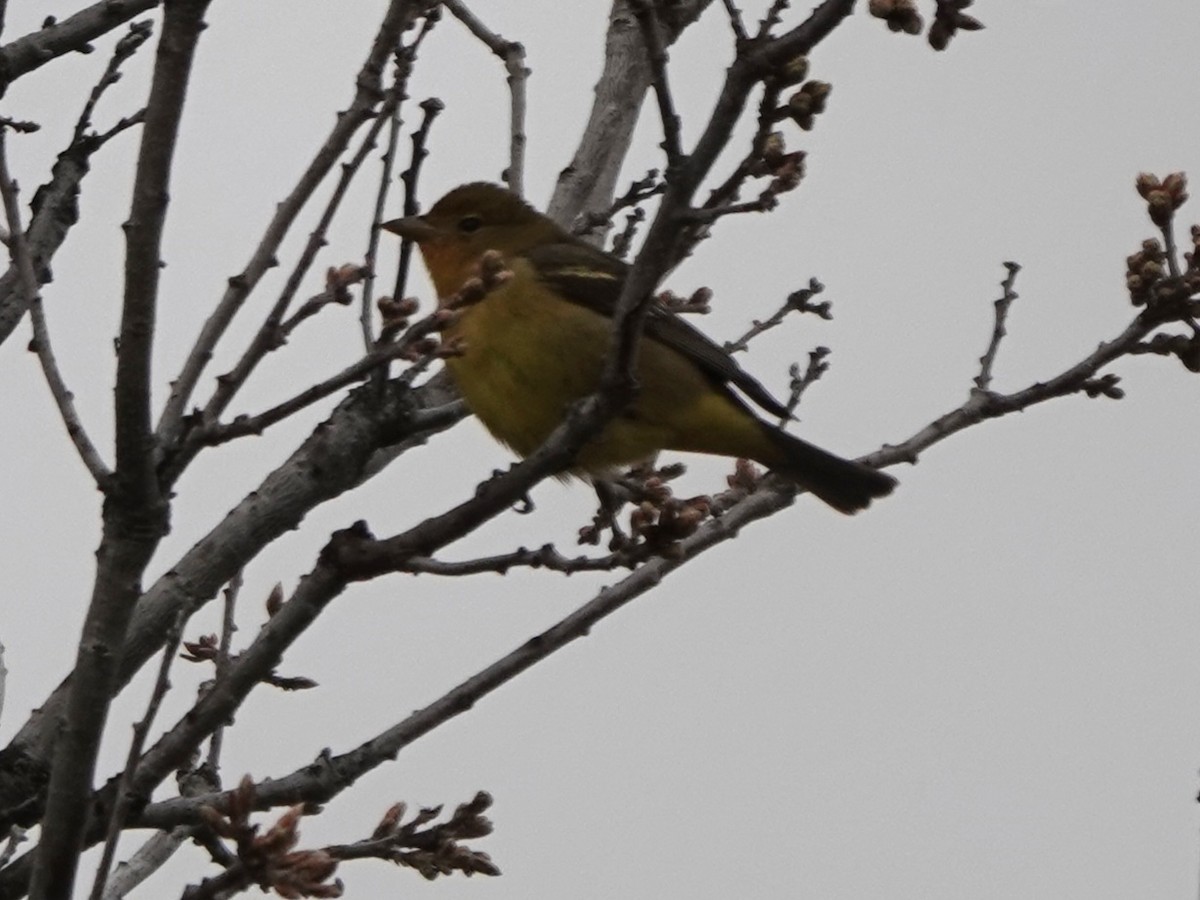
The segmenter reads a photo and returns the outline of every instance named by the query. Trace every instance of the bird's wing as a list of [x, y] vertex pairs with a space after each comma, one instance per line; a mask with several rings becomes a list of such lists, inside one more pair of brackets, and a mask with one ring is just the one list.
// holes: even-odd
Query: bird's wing
[[[538, 246], [526, 254], [542, 281], [563, 297], [609, 318], [613, 315], [628, 269], [626, 264], [612, 256], [585, 243], [565, 241]], [[758, 380], [742, 369], [729, 353], [675, 313], [655, 304], [649, 308], [644, 327], [645, 336], [672, 348], [693, 362], [716, 383], [733, 385], [764, 410], [774, 416], [788, 417], [789, 413]]]

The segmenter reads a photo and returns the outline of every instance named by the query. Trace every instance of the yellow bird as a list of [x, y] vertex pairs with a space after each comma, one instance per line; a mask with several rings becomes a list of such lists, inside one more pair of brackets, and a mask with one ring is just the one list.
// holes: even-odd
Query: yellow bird
[[[624, 262], [576, 238], [503, 187], [475, 182], [451, 190], [425, 214], [387, 222], [382, 227], [417, 243], [440, 298], [453, 295], [476, 273], [480, 258], [488, 249], [500, 252], [513, 277], [468, 308], [445, 331], [446, 338], [463, 340], [466, 352], [445, 362], [469, 407], [496, 438], [524, 457], [535, 451], [563, 419], [568, 405], [596, 389], [611, 342], [611, 318], [629, 267]], [[784, 418], [788, 411], [723, 349], [675, 314], [656, 304], [648, 312], [636, 362], [636, 375], [640, 388], [635, 400], [579, 452], [571, 473], [595, 476], [649, 459], [662, 449], [749, 458], [782, 474], [843, 513], [853, 513], [894, 490], [894, 477], [818, 448], [757, 417], [735, 390], [772, 415]]]

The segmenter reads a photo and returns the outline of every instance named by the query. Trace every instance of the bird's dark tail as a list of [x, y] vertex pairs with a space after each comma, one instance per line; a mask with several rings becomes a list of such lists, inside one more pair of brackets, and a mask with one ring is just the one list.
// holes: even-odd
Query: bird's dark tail
[[758, 460], [808, 490], [830, 506], [846, 514], [852, 514], [867, 507], [874, 498], [886, 496], [892, 492], [898, 481], [892, 476], [859, 463], [835, 455], [793, 436], [778, 428], [764, 423], [763, 427], [776, 451], [771, 458]]

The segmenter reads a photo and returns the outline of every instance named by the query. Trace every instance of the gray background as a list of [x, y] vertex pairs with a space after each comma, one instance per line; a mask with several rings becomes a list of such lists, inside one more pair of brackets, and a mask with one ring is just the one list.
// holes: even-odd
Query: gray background
[[[664, 586], [419, 743], [303, 827], [305, 846], [365, 836], [391, 801], [455, 804], [483, 787], [495, 794], [497, 834], [483, 841], [505, 876], [434, 884], [370, 861], [342, 867], [349, 896], [526, 897], [1103, 898], [1195, 896], [1200, 859], [1195, 798], [1200, 751], [1200, 608], [1193, 579], [1200, 385], [1175, 362], [1144, 357], [1117, 365], [1129, 395], [1123, 402], [1070, 398], [969, 430], [899, 470], [896, 497], [851, 520], [808, 500], [673, 575]], [[814, 54], [812, 76], [834, 83], [830, 107], [811, 135], [788, 131], [789, 146], [809, 150], [808, 178], [775, 215], [729, 219], [668, 284], [681, 292], [711, 285], [717, 309], [699, 325], [724, 340], [815, 275], [827, 284], [836, 320], [797, 319], [760, 340], [745, 363], [777, 392], [786, 391], [786, 364], [819, 343], [833, 347], [833, 370], [803, 401], [800, 433], [849, 455], [901, 440], [964, 400], [988, 337], [1004, 259], [1024, 265], [994, 387], [1008, 391], [1054, 375], [1118, 332], [1133, 313], [1123, 290], [1124, 257], [1154, 232], [1132, 187], [1138, 171], [1199, 170], [1200, 10], [1192, 0], [1143, 3], [978, 2], [986, 32], [961, 36], [941, 55], [860, 13]], [[212, 5], [187, 109], [167, 231], [157, 374], [160, 396], [228, 277], [243, 266], [267, 219], [348, 99], [382, 1], [260, 0]], [[293, 696], [263, 688], [247, 702], [226, 745], [225, 776], [284, 774], [328, 746], [342, 752], [423, 704], [574, 608], [613, 577], [516, 574], [451, 581], [395, 576], [349, 590], [296, 647], [281, 670], [318, 679], [320, 689]], [[68, 668], [90, 585], [100, 502], [65, 439], [22, 334], [0, 347], [0, 453], [5, 469], [0, 629], [10, 673], [0, 738], [5, 741]], [[134, 133], [103, 150], [84, 188], [83, 215], [44, 294], [62, 365], [95, 437], [108, 448], [112, 359]], [[310, 518], [248, 569], [239, 639], [249, 641], [272, 583], [295, 584], [332, 530], [361, 517], [385, 535], [455, 502], [509, 456], [470, 421]], [[602, 56], [606, 3], [474, 4], [485, 21], [530, 52], [528, 196], [543, 205], [585, 119]], [[500, 64], [449, 19], [432, 34], [409, 93], [445, 99], [421, 189], [426, 204], [461, 181], [497, 178], [507, 159], [507, 96]], [[151, 578], [203, 533], [311, 428], [317, 413], [208, 455], [181, 483], [173, 524]], [[4, 112], [43, 121], [43, 132], [9, 141], [25, 198], [45, 176], [112, 44], [16, 83]], [[354, 311], [334, 309], [301, 331], [245, 392], [237, 411], [254, 411], [351, 361], [359, 351]], [[539, 486], [535, 515], [500, 519], [445, 554], [450, 559], [553, 540], [567, 551], [593, 500], [581, 484]], [[686, 139], [698, 133], [731, 51], [718, 3], [670, 55]], [[332, 231], [323, 265], [358, 260], [369, 222], [373, 172]], [[141, 679], [116, 706], [101, 773], [116, 768], [148, 685]], [[152, 57], [146, 48], [99, 113], [103, 124], [139, 105]], [[225, 370], [286, 276], [286, 266], [257, 292], [250, 315], [208, 374]], [[74, 7], [44, 2], [10, 5], [9, 38]], [[659, 164], [657, 117], [645, 116], [626, 176]], [[181, 713], [207, 669], [179, 664], [164, 723]], [[192, 850], [142, 896], [173, 896], [203, 863]], [[728, 462], [692, 460], [684, 494], [720, 488]], [[190, 638], [218, 627], [215, 607], [192, 623]], [[288, 243], [294, 254], [316, 212]]]

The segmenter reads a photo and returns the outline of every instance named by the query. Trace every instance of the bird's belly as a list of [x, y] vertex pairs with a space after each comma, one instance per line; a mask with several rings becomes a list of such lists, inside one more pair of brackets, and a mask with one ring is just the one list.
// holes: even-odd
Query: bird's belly
[[[502, 297], [489, 297], [466, 313], [447, 337], [461, 337], [465, 343], [463, 355], [447, 359], [447, 365], [468, 405], [493, 436], [524, 457], [536, 450], [562, 421], [570, 404], [596, 389], [610, 344], [609, 320], [590, 311], [565, 303], [544, 304], [538, 309], [527, 309], [518, 303], [493, 304]], [[660, 418], [645, 416], [639, 401], [608, 424], [577, 456], [575, 471], [594, 472], [648, 459], [670, 441]]]

